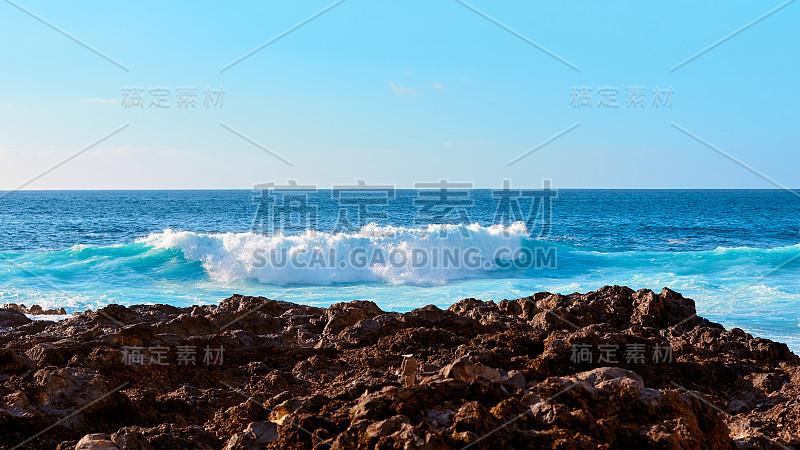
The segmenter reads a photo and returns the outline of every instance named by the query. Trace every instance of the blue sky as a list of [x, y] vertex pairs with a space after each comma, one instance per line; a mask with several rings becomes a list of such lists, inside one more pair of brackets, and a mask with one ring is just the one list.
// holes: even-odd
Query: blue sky
[[[0, 124], [0, 189], [14, 189], [125, 124], [129, 126], [25, 187], [32, 189], [250, 188], [257, 183], [292, 179], [325, 187], [358, 179], [410, 188], [414, 183], [443, 179], [474, 182], [476, 187], [500, 187], [502, 179], [511, 179], [514, 186], [537, 187], [548, 177], [556, 188], [772, 188], [771, 184], [678, 130], [672, 122], [784, 185], [798, 188], [798, 120], [800, 57], [797, 39], [800, 5], [792, 3], [672, 72], [675, 65], [783, 3], [773, 2], [541, 2], [470, 0], [471, 5], [577, 67], [579, 72], [454, 0], [402, 1], [348, 0], [221, 73], [221, 68], [327, 6], [332, 1], [194, 2], [190, 4], [155, 3], [13, 1], [128, 68], [128, 72], [5, 2], [0, 1]], [[197, 89], [196, 109], [177, 108], [177, 89], [186, 85]], [[122, 104], [124, 87], [142, 88], [145, 107], [128, 109]], [[626, 93], [632, 85], [646, 88], [645, 107], [627, 108]], [[224, 89], [221, 108], [202, 106], [205, 88]], [[598, 106], [601, 87], [617, 88], [618, 108]], [[150, 107], [150, 88], [167, 88], [169, 108]], [[671, 107], [651, 104], [655, 87], [673, 90]], [[573, 105], [573, 87], [590, 89], [593, 107]], [[576, 127], [509, 167], [508, 162], [578, 122]], [[290, 166], [221, 126], [221, 122], [291, 162]]]

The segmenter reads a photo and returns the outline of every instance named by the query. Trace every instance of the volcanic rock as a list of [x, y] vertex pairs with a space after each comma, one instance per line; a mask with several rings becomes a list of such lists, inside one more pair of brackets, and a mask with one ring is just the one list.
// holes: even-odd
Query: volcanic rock
[[[756, 337], [736, 328], [728, 330], [696, 315], [694, 302], [669, 289], [654, 292], [611, 285], [585, 294], [539, 294], [495, 303], [467, 298], [445, 309], [430, 305], [406, 313], [384, 312], [372, 301], [356, 301], [320, 308], [236, 294], [218, 304], [183, 308], [165, 305], [110, 306], [78, 314], [59, 322], [30, 323], [24, 304], [0, 310], [0, 435], [0, 450], [18, 446], [35, 449], [248, 449], [271, 448], [397, 449], [498, 448], [653, 448], [686, 449], [791, 448], [800, 444], [800, 359], [784, 344]], [[417, 367], [414, 383], [401, 379], [404, 355], [413, 355]]]

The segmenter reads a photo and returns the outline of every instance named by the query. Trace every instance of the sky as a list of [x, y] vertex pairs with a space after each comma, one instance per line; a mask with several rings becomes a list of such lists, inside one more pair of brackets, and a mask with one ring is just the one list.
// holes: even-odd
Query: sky
[[342, 1], [134, 2], [2, 0], [0, 14], [0, 189], [249, 189], [258, 183], [295, 181], [324, 187], [358, 180], [407, 188], [419, 182], [446, 180], [471, 183], [478, 188], [498, 188], [506, 178], [516, 187], [541, 187], [545, 178], [556, 188], [773, 188], [777, 185], [800, 188], [798, 176], [800, 48], [797, 44], [800, 3], [771, 1], [655, 2], [548, 2], [469, 0], [350, 0]]

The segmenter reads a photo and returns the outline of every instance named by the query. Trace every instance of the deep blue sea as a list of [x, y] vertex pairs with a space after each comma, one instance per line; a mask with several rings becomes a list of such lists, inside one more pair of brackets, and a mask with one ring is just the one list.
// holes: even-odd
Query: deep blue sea
[[[473, 190], [435, 206], [421, 191], [401, 190], [360, 203], [330, 190], [308, 193], [299, 201], [243, 189], [239, 191], [24, 191], [0, 194], [0, 301], [66, 308], [68, 312], [97, 308], [107, 304], [167, 303], [182, 306], [218, 302], [235, 292], [321, 306], [357, 299], [373, 300], [384, 309], [403, 311], [430, 304], [444, 307], [467, 296], [495, 301], [526, 296], [539, 291], [567, 293], [590, 291], [609, 284], [627, 285], [635, 289], [670, 287], [696, 300], [700, 315], [729, 327], [738, 326], [756, 335], [786, 342], [797, 352], [800, 344], [800, 199], [778, 190], [559, 190], [549, 203], [538, 196], [518, 198], [507, 204], [491, 190]], [[539, 201], [539, 209], [528, 206]]]

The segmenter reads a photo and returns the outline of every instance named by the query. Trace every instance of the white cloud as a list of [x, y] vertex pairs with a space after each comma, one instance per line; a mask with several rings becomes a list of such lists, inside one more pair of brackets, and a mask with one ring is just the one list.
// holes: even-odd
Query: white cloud
[[393, 82], [389, 82], [390, 87], [393, 92], [400, 95], [414, 95], [416, 94], [416, 90], [412, 88], [409, 88], [398, 86], [394, 83]]
[[435, 82], [433, 83], [433, 87], [439, 90], [443, 90], [444, 88], [444, 87], [441, 83]]

